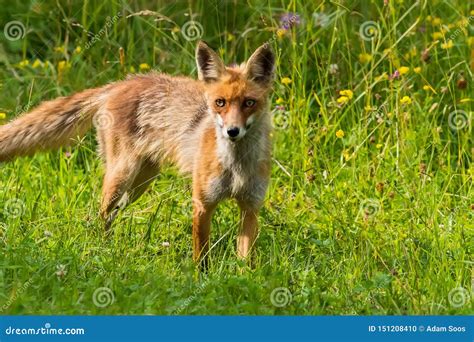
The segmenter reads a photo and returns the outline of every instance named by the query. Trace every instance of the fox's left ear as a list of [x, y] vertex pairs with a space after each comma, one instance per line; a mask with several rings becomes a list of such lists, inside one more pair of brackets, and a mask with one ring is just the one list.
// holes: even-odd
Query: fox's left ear
[[268, 44], [264, 44], [257, 49], [252, 55], [249, 59], [246, 64], [245, 72], [248, 78], [254, 81], [263, 85], [268, 85], [272, 82], [274, 74], [275, 56], [273, 52]]

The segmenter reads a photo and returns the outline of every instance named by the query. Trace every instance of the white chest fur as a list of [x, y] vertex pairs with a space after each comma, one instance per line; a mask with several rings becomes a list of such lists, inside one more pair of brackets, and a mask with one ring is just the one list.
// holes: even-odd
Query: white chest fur
[[260, 174], [259, 170], [262, 163], [268, 160], [268, 134], [249, 134], [240, 141], [236, 142], [232, 142], [223, 137], [217, 137], [217, 154], [223, 170], [219, 176], [211, 180], [207, 190], [208, 198], [212, 201], [217, 202], [226, 198], [234, 198], [249, 205], [259, 206], [263, 202], [268, 184], [268, 179]]

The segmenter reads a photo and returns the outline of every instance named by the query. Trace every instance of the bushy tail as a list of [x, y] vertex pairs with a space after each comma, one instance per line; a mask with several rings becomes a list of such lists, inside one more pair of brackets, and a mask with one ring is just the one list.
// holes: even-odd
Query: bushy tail
[[19, 156], [31, 155], [40, 150], [52, 149], [71, 144], [74, 138], [84, 135], [92, 126], [92, 119], [102, 103], [101, 96], [103, 92], [103, 88], [88, 89], [88, 90], [66, 97], [62, 97], [49, 101], [43, 103], [30, 112], [25, 114], [5, 125], [0, 126], [0, 162], [7, 161]]

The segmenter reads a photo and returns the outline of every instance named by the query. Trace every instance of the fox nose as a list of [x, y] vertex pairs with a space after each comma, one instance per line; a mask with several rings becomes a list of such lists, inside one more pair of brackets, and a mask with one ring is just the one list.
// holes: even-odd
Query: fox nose
[[240, 132], [240, 129], [237, 127], [231, 127], [227, 129], [227, 134], [230, 136], [228, 137], [234, 138], [238, 136]]

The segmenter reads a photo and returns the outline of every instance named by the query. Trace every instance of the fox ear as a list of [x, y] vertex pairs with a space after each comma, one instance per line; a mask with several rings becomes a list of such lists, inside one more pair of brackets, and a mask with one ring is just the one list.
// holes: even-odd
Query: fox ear
[[203, 81], [208, 82], [217, 81], [225, 70], [224, 64], [220, 58], [215, 51], [210, 48], [204, 41], [199, 41], [197, 45], [196, 52], [196, 60], [198, 71], [198, 78]]
[[248, 78], [254, 81], [265, 85], [269, 85], [273, 79], [274, 74], [275, 56], [268, 44], [264, 44], [257, 49], [252, 55], [247, 62], [245, 71]]

